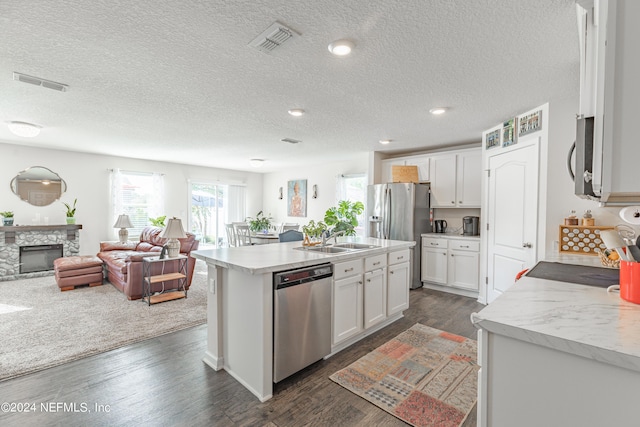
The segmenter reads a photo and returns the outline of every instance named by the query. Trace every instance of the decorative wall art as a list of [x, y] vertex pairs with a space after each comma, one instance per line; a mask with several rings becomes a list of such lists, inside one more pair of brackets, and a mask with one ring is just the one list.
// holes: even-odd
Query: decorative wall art
[[287, 211], [289, 216], [294, 217], [307, 217], [307, 180], [293, 180], [288, 182], [288, 207]]
[[497, 129], [495, 130], [490, 132], [486, 134], [486, 139], [485, 143], [486, 145], [486, 149], [489, 149], [500, 146], [500, 131], [501, 130]]
[[503, 123], [502, 134], [503, 138], [502, 139], [502, 146], [505, 147], [512, 145], [516, 143], [515, 134], [515, 125], [516, 121], [515, 118], [507, 121]]
[[519, 128], [518, 136], [520, 136], [534, 132], [541, 129], [542, 123], [542, 109], [535, 112], [521, 117], [519, 121], [518, 130]]

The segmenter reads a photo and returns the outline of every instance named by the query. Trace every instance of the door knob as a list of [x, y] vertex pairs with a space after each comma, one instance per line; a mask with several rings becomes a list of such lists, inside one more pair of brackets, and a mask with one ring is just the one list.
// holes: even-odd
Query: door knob
[[532, 243], [528, 242], [524, 243], [522, 245], [523, 248], [532, 248], [533, 244], [532, 246]]

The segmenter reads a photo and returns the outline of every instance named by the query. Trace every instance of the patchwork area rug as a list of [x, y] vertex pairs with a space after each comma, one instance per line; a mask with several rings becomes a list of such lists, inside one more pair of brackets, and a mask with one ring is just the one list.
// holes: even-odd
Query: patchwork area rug
[[354, 393], [413, 426], [436, 426], [441, 427], [458, 426], [464, 422], [477, 399], [477, 343], [473, 340], [416, 323], [409, 329], [347, 367], [331, 375], [330, 379]]
[[80, 287], [74, 290], [61, 292], [53, 276], [0, 282], [0, 381], [54, 366], [186, 328], [206, 323], [206, 265], [201, 261], [197, 261], [191, 285], [186, 299], [175, 300], [149, 306], [141, 301], [130, 301], [107, 281], [100, 287]]

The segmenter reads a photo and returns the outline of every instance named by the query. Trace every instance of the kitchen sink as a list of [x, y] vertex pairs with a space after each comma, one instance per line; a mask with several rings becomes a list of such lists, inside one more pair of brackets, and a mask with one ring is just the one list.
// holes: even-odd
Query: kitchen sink
[[350, 251], [350, 250], [346, 248], [336, 247], [327, 246], [325, 247], [314, 247], [306, 248], [306, 250], [310, 252], [325, 253], [337, 253], [346, 252]]
[[367, 244], [357, 243], [339, 243], [334, 245], [334, 248], [343, 248], [355, 250], [358, 249], [369, 249], [378, 248], [381, 246]]

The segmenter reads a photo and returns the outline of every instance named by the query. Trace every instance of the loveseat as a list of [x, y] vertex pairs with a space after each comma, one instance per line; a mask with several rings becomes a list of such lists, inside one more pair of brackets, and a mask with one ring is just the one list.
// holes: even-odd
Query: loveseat
[[[163, 231], [161, 227], [150, 226], [144, 228], [140, 236], [139, 242], [131, 241], [123, 243], [119, 242], [100, 242], [100, 252], [96, 255], [104, 262], [108, 281], [125, 294], [129, 300], [141, 299], [142, 295], [143, 269], [143, 258], [147, 256], [158, 256], [168, 240], [160, 237]], [[190, 287], [196, 259], [189, 257], [190, 252], [198, 248], [199, 243], [194, 234], [186, 233], [187, 237], [180, 240], [180, 254], [188, 256], [187, 269], [187, 280], [186, 289]], [[174, 272], [178, 271], [178, 261], [172, 262], [151, 264], [151, 275]], [[152, 284], [151, 292], [156, 292], [177, 287], [177, 281]]]

